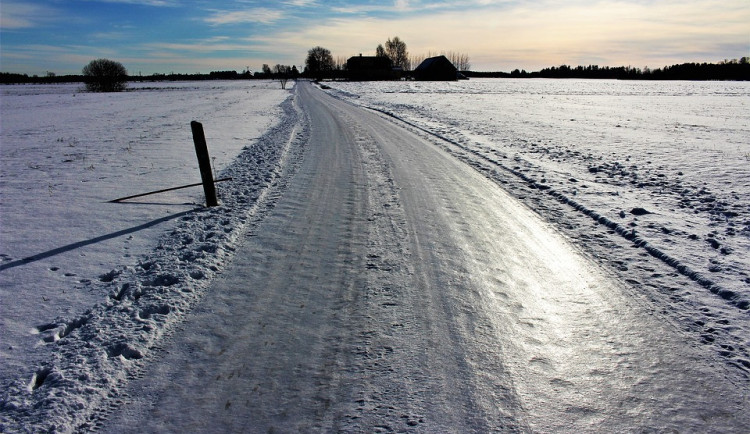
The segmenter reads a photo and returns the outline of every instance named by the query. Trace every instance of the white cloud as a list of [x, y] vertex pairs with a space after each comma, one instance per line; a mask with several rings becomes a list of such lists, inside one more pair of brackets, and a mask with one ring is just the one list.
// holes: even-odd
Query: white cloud
[[175, 0], [89, 0], [87, 1], [106, 3], [112, 3], [133, 4], [150, 6], [163, 7], [168, 7], [177, 6], [178, 2]]
[[[672, 0], [648, 3], [617, 0], [605, 0], [594, 4], [581, 2], [560, 5], [546, 2], [505, 4], [500, 8], [469, 8], [459, 11], [435, 11], [417, 16], [381, 18], [333, 19], [321, 24], [274, 36], [267, 41], [269, 47], [291, 47], [301, 54], [316, 44], [330, 49], [335, 56], [348, 56], [360, 53], [373, 53], [377, 44], [386, 38], [397, 35], [405, 41], [411, 54], [424, 54], [428, 52], [451, 51], [468, 53], [476, 69], [494, 69], [509, 70], [515, 68], [535, 69], [556, 64], [582, 64], [655, 66], [694, 61], [716, 61], [726, 58], [739, 58], [747, 53], [726, 54], [719, 51], [748, 41], [748, 23], [750, 19], [750, 9], [745, 0], [714, 2], [706, 0], [685, 3]], [[705, 58], [706, 53], [714, 53], [715, 58]]]
[[410, 9], [409, 8], [409, 0], [395, 0], [394, 5], [395, 9], [401, 11]]
[[205, 19], [205, 22], [215, 25], [219, 25], [243, 23], [260, 23], [269, 24], [278, 21], [283, 18], [284, 14], [280, 11], [267, 8], [257, 8], [248, 10], [234, 11], [217, 11], [210, 17]]
[[[359, 54], [374, 54], [375, 47], [390, 37], [398, 36], [405, 41], [411, 54], [422, 55], [429, 52], [452, 51], [468, 54], [475, 69], [509, 71], [516, 68], [534, 70], [551, 65], [572, 64], [626, 65], [659, 67], [675, 63], [718, 60], [746, 56], [750, 41], [750, 4], [745, 0], [568, 0], [564, 2], [553, 0], [401, 0], [349, 3], [349, 7], [331, 8], [319, 0], [281, 0], [264, 8], [252, 8], [257, 1], [233, 1], [234, 6], [244, 3], [247, 9], [219, 10], [224, 3], [212, 2], [210, 11], [195, 9], [203, 15], [188, 22], [197, 31], [186, 40], [175, 33], [159, 38], [163, 43], [142, 44], [137, 31], [123, 26], [96, 27], [84, 14], [66, 13], [59, 2], [53, 3], [57, 9], [42, 6], [35, 1], [1, 0], [2, 4], [1, 24], [3, 31], [27, 31], [44, 33], [44, 25], [63, 25], [88, 32], [79, 39], [102, 47], [63, 47], [64, 52], [54, 53], [48, 48], [2, 44], [2, 55], [5, 69], [23, 70], [31, 61], [13, 62], [28, 54], [24, 49], [34, 48], [35, 72], [43, 71], [59, 62], [70, 72], [78, 72], [84, 58], [105, 57], [136, 63], [139, 56], [164, 65], [161, 71], [184, 70], [179, 65], [230, 65], [236, 62], [241, 66], [263, 63], [302, 64], [309, 48], [319, 45], [329, 48], [335, 56], [346, 57]], [[179, 0], [98, 0], [102, 1], [159, 6], [176, 6]], [[301, 12], [295, 19], [295, 9], [319, 5], [312, 22]], [[288, 24], [285, 30], [276, 31], [272, 29]], [[330, 19], [318, 18], [328, 12]], [[214, 36], [219, 28], [224, 36]], [[260, 24], [274, 24], [270, 29]], [[263, 36], [251, 36], [259, 31]]]
[[14, 29], [21, 29], [37, 27], [51, 21], [58, 15], [57, 11], [51, 8], [31, 4], [3, 1], [1, 8], [0, 21], [0, 28], [5, 30]]
[[317, 1], [315, 0], [289, 0], [284, 2], [284, 4], [291, 6], [298, 7], [308, 7], [317, 6]]
[[208, 53], [224, 51], [239, 51], [248, 50], [248, 45], [240, 43], [221, 43], [216, 40], [209, 40], [205, 41], [200, 41], [192, 43], [154, 43], [142, 45], [142, 47], [148, 51], [153, 50], [162, 50], [162, 52]]

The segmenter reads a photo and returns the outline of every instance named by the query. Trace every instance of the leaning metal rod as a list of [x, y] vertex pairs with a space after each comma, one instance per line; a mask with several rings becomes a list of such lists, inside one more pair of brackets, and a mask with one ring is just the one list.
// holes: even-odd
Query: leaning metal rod
[[[121, 202], [126, 200], [144, 196], [156, 194], [186, 188], [200, 186], [204, 183], [197, 183], [193, 184], [159, 190], [146, 193], [138, 194], [120, 198], [108, 201], [110, 203], [114, 203]], [[215, 183], [227, 181], [230, 181], [234, 178], [229, 177], [220, 179], [214, 181]]]

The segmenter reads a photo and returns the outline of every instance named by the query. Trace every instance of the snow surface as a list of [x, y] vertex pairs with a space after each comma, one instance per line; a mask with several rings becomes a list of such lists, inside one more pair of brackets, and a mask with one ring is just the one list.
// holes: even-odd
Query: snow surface
[[[291, 94], [274, 82], [213, 82], [147, 83], [131, 86], [129, 92], [113, 94], [79, 93], [80, 85], [2, 87], [2, 115], [0, 190], [0, 312], [2, 409], [26, 413], [29, 400], [42, 399], [21, 391], [33, 391], [43, 383], [59, 385], [50, 392], [59, 398], [47, 409], [52, 415], [92, 408], [128, 371], [107, 362], [107, 358], [139, 359], [143, 350], [129, 345], [135, 332], [144, 348], [158, 340], [177, 316], [166, 313], [185, 311], [231, 254], [231, 247], [277, 175], [294, 122], [287, 125], [282, 122], [298, 116], [291, 107]], [[204, 209], [201, 187], [182, 190], [110, 204], [111, 199], [200, 181], [190, 127], [191, 120], [202, 121], [216, 177], [234, 176], [236, 181], [216, 184], [223, 207]], [[93, 332], [69, 346], [63, 338], [87, 323]]]
[[[125, 94], [79, 94], [77, 85], [1, 87], [0, 255], [0, 429], [68, 431], [110, 416], [100, 406], [121, 405], [114, 392], [144, 373], [152, 357], [231, 260], [243, 236], [261, 223], [288, 181], [303, 144], [310, 138], [305, 115], [294, 102], [295, 91], [281, 91], [274, 82], [143, 83]], [[750, 110], [750, 85], [743, 83], [660, 83], [560, 80], [475, 80], [457, 83], [330, 83], [330, 94], [354, 104], [370, 108], [464, 162], [526, 204], [607, 269], [612, 269], [650, 311], [685, 331], [689, 347], [700, 342], [722, 365], [704, 378], [722, 377], [746, 391], [750, 372], [750, 259]], [[114, 205], [105, 201], [121, 196], [199, 181], [189, 127], [191, 119], [203, 122], [218, 176], [233, 176], [235, 181], [218, 185], [223, 207], [205, 210], [198, 190], [184, 190]], [[398, 259], [386, 244], [373, 262], [380, 267]], [[521, 391], [529, 395], [558, 393], [530, 380]], [[388, 293], [392, 271], [385, 267], [372, 271]], [[380, 188], [399, 191], [387, 174], [374, 174]], [[682, 373], [676, 383], [683, 391], [669, 396], [676, 402], [683, 398], [689, 379]], [[564, 353], [537, 358], [539, 372]], [[530, 407], [527, 411], [542, 421], [545, 408]], [[597, 403], [572, 408], [584, 417]], [[397, 202], [388, 202], [383, 213], [398, 212]], [[461, 313], [473, 312], [466, 298]], [[678, 415], [686, 425], [693, 415]], [[664, 380], [671, 372], [657, 371]], [[539, 314], [552, 307], [539, 305]]]
[[698, 339], [654, 311], [637, 289], [586, 257], [551, 225], [478, 171], [387, 117], [331, 98], [303, 83], [297, 88], [298, 100], [310, 121], [310, 135], [304, 147], [304, 157], [265, 219], [248, 231], [233, 260], [166, 345], [159, 360], [145, 368], [142, 377], [117, 392], [122, 403], [100, 422], [104, 432], [179, 431], [261, 432], [655, 432], [690, 429], [703, 432], [739, 431], [749, 423], [745, 391], [709, 347], [685, 345]]
[[[383, 113], [435, 139], [435, 143], [478, 169], [586, 247], [597, 260], [608, 264], [660, 304], [686, 328], [694, 331], [746, 377], [750, 376], [750, 124], [750, 84], [745, 82], [656, 82], [593, 80], [526, 80], [482, 79], [450, 83], [431, 82], [329, 83], [331, 95]], [[672, 268], [668, 272], [654, 270], [653, 257]]]
[[[535, 182], [628, 229], [727, 291], [726, 297], [747, 310], [750, 299], [750, 165], [750, 84], [743, 82], [659, 82], [591, 80], [505, 80], [489, 79], [446, 83], [351, 83], [335, 82], [330, 85], [350, 101], [387, 112], [452, 141], [477, 157], [513, 170]], [[639, 207], [649, 214], [638, 214]]]

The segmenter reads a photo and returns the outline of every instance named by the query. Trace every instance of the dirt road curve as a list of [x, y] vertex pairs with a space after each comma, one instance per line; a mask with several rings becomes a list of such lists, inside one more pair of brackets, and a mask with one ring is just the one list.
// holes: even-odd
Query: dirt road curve
[[401, 432], [608, 432], [664, 430], [738, 432], [749, 423], [747, 400], [713, 360], [630, 288], [597, 267], [550, 226], [479, 173], [381, 115], [335, 100], [307, 82], [296, 88], [298, 103], [309, 116], [311, 131], [301, 163], [260, 225], [252, 228], [234, 260], [153, 364], [123, 392], [123, 404], [115, 409], [105, 424], [109, 431], [252, 432]]

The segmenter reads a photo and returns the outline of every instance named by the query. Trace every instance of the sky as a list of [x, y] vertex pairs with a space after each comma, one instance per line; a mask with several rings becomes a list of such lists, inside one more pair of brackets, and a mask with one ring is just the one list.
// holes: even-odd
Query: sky
[[379, 1], [359, 0], [295, 0], [277, 1], [231, 0], [0, 0], [0, 71], [43, 75], [47, 73], [78, 74], [91, 59], [106, 58], [121, 62], [131, 75], [159, 73], [205, 73], [219, 70], [260, 71], [263, 64], [297, 65], [301, 71], [309, 48], [322, 45], [342, 60], [357, 54], [373, 55], [378, 44], [397, 36], [405, 42], [410, 55], [420, 56], [450, 52], [469, 55], [472, 71], [538, 70], [547, 66], [570, 65], [631, 66], [656, 68], [684, 62], [716, 62], [750, 55], [750, 0], [460, 0], [456, 1], [398, 0]]

